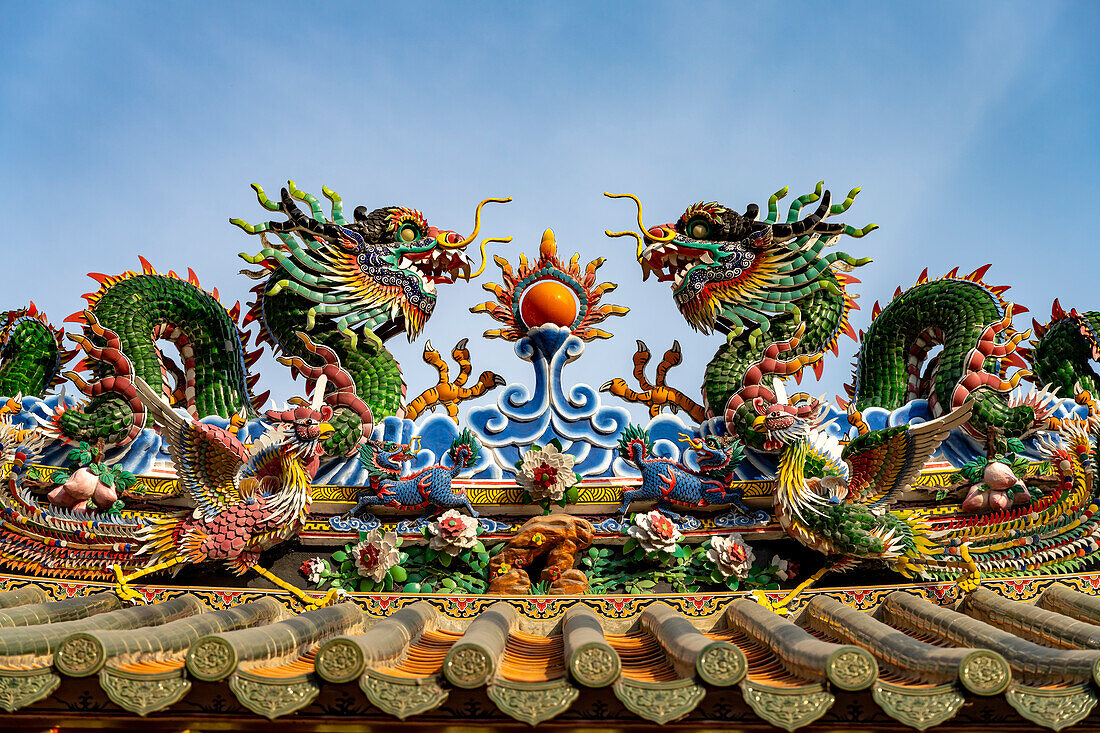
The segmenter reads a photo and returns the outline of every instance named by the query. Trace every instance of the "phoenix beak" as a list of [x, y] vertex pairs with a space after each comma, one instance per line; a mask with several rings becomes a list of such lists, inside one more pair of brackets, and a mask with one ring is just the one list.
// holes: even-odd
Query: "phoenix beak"
[[318, 425], [319, 431], [319, 440], [325, 440], [334, 434], [335, 430], [333, 426], [327, 422], [323, 422]]

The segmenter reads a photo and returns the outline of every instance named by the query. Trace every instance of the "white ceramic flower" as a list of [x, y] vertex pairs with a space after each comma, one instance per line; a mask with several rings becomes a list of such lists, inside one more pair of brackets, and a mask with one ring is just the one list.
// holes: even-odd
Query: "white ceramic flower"
[[351, 551], [358, 574], [377, 582], [381, 582], [390, 568], [396, 565], [399, 560], [399, 554], [397, 550], [398, 538], [395, 532], [391, 531], [384, 534], [375, 529], [367, 533], [365, 539], [358, 543]]
[[540, 450], [529, 449], [524, 453], [521, 465], [516, 477], [517, 483], [527, 491], [535, 501], [549, 500], [560, 501], [566, 492], [577, 483], [577, 477], [574, 471], [575, 459], [573, 455], [561, 452], [556, 445], [548, 444]]
[[794, 578], [798, 575], [799, 567], [797, 562], [781, 558], [777, 555], [772, 558], [771, 564], [778, 580], [785, 581]]
[[640, 513], [636, 515], [633, 525], [627, 530], [627, 534], [636, 540], [645, 552], [650, 553], [661, 551], [670, 552], [675, 550], [678, 542], [682, 539], [682, 535], [670, 519], [659, 511], [654, 510], [644, 514]]
[[755, 557], [753, 550], [738, 535], [712, 537], [710, 547], [707, 551], [707, 559], [713, 562], [723, 577], [734, 577], [741, 579], [747, 576], [752, 567]]
[[431, 536], [429, 547], [438, 552], [444, 552], [449, 555], [454, 556], [477, 544], [477, 520], [452, 509], [443, 513], [436, 521], [429, 524], [428, 529]]
[[310, 583], [319, 584], [323, 579], [325, 574], [328, 570], [328, 566], [325, 560], [320, 557], [314, 557], [303, 562], [300, 569], [302, 573]]

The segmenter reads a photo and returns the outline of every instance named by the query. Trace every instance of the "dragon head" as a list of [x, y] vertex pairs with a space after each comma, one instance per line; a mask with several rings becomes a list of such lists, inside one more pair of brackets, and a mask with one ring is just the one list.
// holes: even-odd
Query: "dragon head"
[[[488, 202], [504, 202], [511, 199], [485, 199], [476, 208], [474, 231], [467, 237], [431, 226], [418, 210], [394, 205], [372, 210], [362, 206], [354, 209], [351, 222], [344, 218], [340, 196], [326, 188], [322, 190], [332, 203], [331, 216], [326, 218], [316, 197], [299, 190], [290, 182], [277, 203], [269, 200], [260, 186], [253, 185], [260, 203], [269, 210], [283, 212], [287, 221], [270, 221], [252, 226], [237, 218], [230, 221], [249, 233], [259, 235], [265, 246], [256, 256], [241, 254], [242, 258], [265, 269], [244, 273], [257, 279], [271, 277], [262, 287], [264, 296], [290, 291], [313, 303], [307, 314], [307, 331], [319, 316], [333, 319], [338, 329], [355, 342], [360, 331], [383, 341], [403, 330], [411, 341], [420, 333], [435, 307], [438, 284], [473, 278], [471, 258], [464, 252], [479, 234], [481, 208]], [[480, 243], [483, 269], [485, 244], [502, 239], [488, 238]], [[308, 203], [311, 214], [304, 213], [293, 199]], [[274, 233], [280, 241], [272, 243], [267, 234]]]
[[[359, 460], [372, 475], [392, 476], [399, 476], [402, 472], [404, 463], [415, 458], [419, 449], [418, 445], [414, 448], [411, 444], [404, 444], [393, 441], [375, 441], [371, 440], [363, 442], [359, 447]], [[419, 437], [414, 441], [419, 442]]]
[[774, 401], [761, 396], [753, 399], [751, 403], [756, 416], [752, 424], [753, 430], [758, 431], [764, 435], [763, 450], [779, 450], [785, 446], [808, 438], [812, 430], [820, 426], [825, 407], [822, 402], [804, 393], [799, 393], [788, 399], [783, 383], [777, 378], [774, 382]]
[[740, 442], [734, 438], [709, 435], [701, 439], [682, 434], [681, 439], [694, 451], [699, 468], [703, 473], [724, 475], [734, 470], [743, 461], [745, 456], [743, 448]]
[[[752, 203], [743, 214], [716, 202], [692, 204], [675, 222], [647, 228], [642, 222], [641, 203], [632, 194], [606, 196], [634, 199], [638, 209], [638, 232], [607, 232], [608, 236], [632, 236], [638, 241], [637, 256], [645, 280], [654, 273], [659, 281], [670, 282], [676, 306], [692, 327], [706, 334], [714, 330], [736, 336], [749, 324], [766, 331], [768, 319], [791, 308], [778, 307], [810, 294], [819, 287], [839, 290], [843, 284], [821, 276], [827, 265], [838, 262], [837, 269], [846, 269], [866, 263], [839, 252], [818, 257], [821, 249], [842, 234], [862, 236], [876, 227], [872, 224], [858, 231], [842, 224], [824, 221], [829, 215], [845, 211], [859, 189], [854, 189], [843, 204], [831, 206], [831, 193], [819, 184], [816, 192], [799, 198], [792, 207], [787, 222], [777, 223], [776, 202], [786, 194], [786, 188], [771, 197], [768, 217], [758, 221], [759, 207]], [[821, 200], [814, 213], [798, 220], [803, 203]], [[758, 306], [765, 301], [772, 305], [762, 308]]]

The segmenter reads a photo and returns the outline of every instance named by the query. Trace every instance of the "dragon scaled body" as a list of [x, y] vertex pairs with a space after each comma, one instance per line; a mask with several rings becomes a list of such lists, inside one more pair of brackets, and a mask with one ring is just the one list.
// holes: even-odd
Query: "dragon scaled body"
[[[231, 430], [200, 422], [173, 407], [164, 396], [134, 373], [119, 350], [117, 334], [102, 327], [91, 317], [89, 324], [108, 345], [95, 348], [117, 375], [115, 388], [141, 407], [140, 423], [151, 417], [171, 448], [179, 480], [195, 509], [164, 513], [129, 512], [92, 516], [38, 502], [24, 483], [24, 459], [21, 452], [3, 489], [3, 517], [0, 521], [0, 551], [10, 566], [35, 573], [61, 569], [72, 577], [88, 579], [118, 578], [123, 597], [136, 598], [128, 583], [147, 574], [209, 561], [223, 561], [236, 573], [254, 570], [281, 583], [257, 564], [260, 553], [296, 535], [303, 524], [312, 501], [312, 482], [322, 450], [321, 443], [334, 432], [327, 421], [333, 410], [316, 399], [313, 405], [265, 414], [273, 429], [252, 445], [244, 445]], [[66, 549], [61, 555], [55, 551], [60, 545]]]
[[[913, 287], [897, 293], [886, 309], [874, 304], [871, 326], [862, 334], [854, 381], [848, 388], [852, 406], [859, 411], [871, 406], [894, 410], [914, 399], [927, 399], [935, 414], [945, 414], [967, 402], [975, 403], [969, 424], [975, 435], [984, 435], [991, 426], [1008, 436], [1024, 436], [1041, 426], [1049, 410], [1046, 393], [1034, 393], [1023, 399], [1014, 399], [1010, 394], [1026, 373], [1018, 370], [1009, 378], [1005, 373], [1009, 366], [1023, 367], [1025, 363], [1015, 347], [1030, 334], [1012, 330], [1012, 313], [1024, 310], [1002, 298], [1007, 287], [989, 286], [982, 279], [988, 265], [961, 278], [955, 270], [941, 278], [930, 280], [925, 271]], [[943, 349], [933, 360], [926, 357], [938, 345]]]
[[[134, 414], [141, 411], [125, 388], [134, 376], [195, 417], [253, 415], [268, 396], [250, 394], [257, 377], [248, 373], [262, 349], [247, 351], [247, 325], [258, 323], [257, 344], [268, 343], [293, 363], [294, 372], [335, 363], [350, 376], [358, 402], [353, 410], [346, 404], [333, 404], [335, 436], [325, 447], [336, 455], [352, 453], [371, 421], [402, 414], [405, 389], [398, 363], [382, 343], [400, 331], [415, 339], [434, 310], [438, 285], [470, 276], [472, 262], [464, 252], [479, 233], [481, 202], [475, 216], [475, 231], [468, 237], [429, 226], [420, 212], [406, 207], [356, 208], [351, 221], [344, 218], [341, 197], [325, 188], [332, 205], [329, 219], [324, 216], [316, 198], [295, 188], [292, 181], [276, 203], [268, 199], [260, 186], [255, 187], [260, 204], [286, 218], [254, 225], [234, 220], [244, 230], [260, 237], [264, 245], [259, 254], [242, 256], [260, 268], [246, 273], [260, 281], [254, 290], [257, 298], [239, 324], [240, 306], [223, 307], [216, 290], [207, 293], [190, 270], [185, 280], [172, 272], [161, 274], [142, 258], [142, 271], [113, 276], [92, 274], [100, 288], [86, 296], [87, 308], [67, 319], [84, 326], [86, 346], [95, 350], [104, 344], [94, 327], [110, 329], [118, 341], [111, 346], [124, 356], [132, 372], [117, 384], [108, 362], [94, 358], [83, 361], [71, 376], [91, 399], [83, 408], [59, 410], [54, 429], [68, 440], [120, 444], [136, 436]], [[33, 308], [8, 314], [0, 330], [0, 393], [40, 396], [61, 377], [60, 368], [72, 353], [62, 348], [59, 336]], [[179, 351], [179, 364], [162, 350], [165, 343]], [[319, 349], [335, 358], [323, 362]], [[307, 203], [308, 215], [295, 201]], [[297, 335], [307, 333], [308, 343]]]

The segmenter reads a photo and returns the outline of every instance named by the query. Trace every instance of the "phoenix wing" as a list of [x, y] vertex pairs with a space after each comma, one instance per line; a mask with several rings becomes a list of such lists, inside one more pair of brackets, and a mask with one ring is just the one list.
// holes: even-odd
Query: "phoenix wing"
[[849, 467], [848, 501], [874, 506], [892, 503], [896, 495], [910, 485], [951, 430], [966, 423], [970, 418], [972, 403], [968, 402], [946, 416], [913, 426], [899, 426], [875, 431], [856, 437], [843, 450], [842, 457]]
[[173, 408], [143, 380], [135, 376], [134, 380], [140, 399], [169, 445], [180, 484], [193, 500], [196, 514], [210, 520], [229, 507], [241, 502], [242, 498], [238, 489], [242, 468], [250, 459], [249, 449], [228, 430], [196, 421], [180, 414]]

